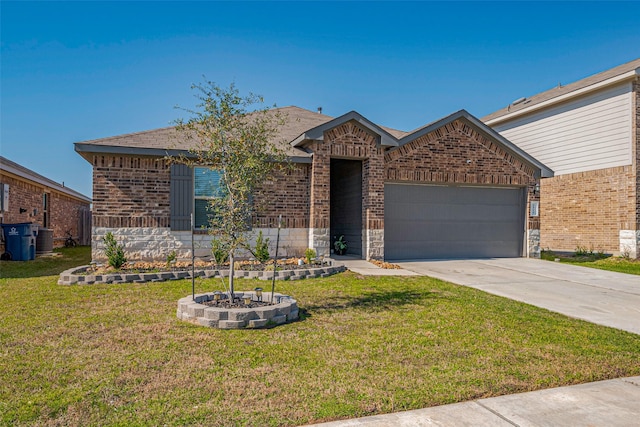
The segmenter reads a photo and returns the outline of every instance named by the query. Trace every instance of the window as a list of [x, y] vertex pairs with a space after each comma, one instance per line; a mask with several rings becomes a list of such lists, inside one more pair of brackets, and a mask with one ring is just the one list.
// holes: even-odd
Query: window
[[49, 206], [49, 200], [50, 196], [49, 193], [43, 193], [43, 227], [47, 229], [50, 225]]
[[221, 172], [204, 167], [194, 167], [194, 227], [197, 229], [204, 228], [208, 228], [210, 220], [211, 214], [209, 207], [209, 201], [219, 195], [221, 190], [220, 186]]

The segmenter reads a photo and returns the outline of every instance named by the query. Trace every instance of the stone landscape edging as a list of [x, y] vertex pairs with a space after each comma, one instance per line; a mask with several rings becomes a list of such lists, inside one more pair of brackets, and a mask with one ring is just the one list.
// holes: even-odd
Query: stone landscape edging
[[[224, 329], [256, 329], [280, 325], [298, 320], [299, 312], [297, 301], [290, 296], [277, 293], [272, 294], [275, 304], [249, 308], [230, 308], [209, 306], [203, 303], [214, 300], [215, 292], [211, 292], [182, 298], [178, 302], [177, 315], [178, 319], [213, 328]], [[256, 300], [256, 293], [252, 291], [246, 292], [234, 292], [235, 297], [240, 298], [248, 296], [254, 301]], [[271, 294], [265, 291], [259, 300], [266, 302], [271, 302]], [[228, 295], [222, 294], [221, 298], [226, 299]]]
[[[60, 274], [58, 284], [62, 285], [83, 284], [138, 283], [159, 282], [171, 280], [191, 279], [191, 271], [176, 271], [141, 273], [118, 273], [96, 274], [83, 274], [92, 266], [86, 265], [66, 270]], [[298, 280], [308, 278], [326, 277], [346, 270], [345, 265], [334, 265], [315, 268], [275, 271], [275, 280]], [[234, 278], [243, 278], [265, 280], [272, 280], [274, 271], [253, 271], [235, 270]], [[218, 277], [228, 277], [230, 270], [196, 269], [194, 273], [195, 277], [213, 278]]]

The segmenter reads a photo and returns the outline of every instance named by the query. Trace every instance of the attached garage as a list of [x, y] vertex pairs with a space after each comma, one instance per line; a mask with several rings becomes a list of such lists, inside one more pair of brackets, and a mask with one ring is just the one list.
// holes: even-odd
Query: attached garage
[[526, 193], [523, 187], [504, 187], [429, 185], [386, 183], [384, 191], [385, 203], [384, 209], [385, 223], [385, 258], [389, 260], [416, 259], [505, 257], [519, 257], [523, 255], [523, 243], [525, 228]]

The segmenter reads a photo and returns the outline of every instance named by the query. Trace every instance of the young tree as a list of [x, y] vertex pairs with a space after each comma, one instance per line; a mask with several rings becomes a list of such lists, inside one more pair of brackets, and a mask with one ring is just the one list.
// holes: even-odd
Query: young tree
[[248, 247], [247, 233], [252, 216], [256, 208], [252, 199], [260, 184], [288, 160], [277, 139], [278, 128], [284, 124], [285, 117], [280, 111], [266, 107], [249, 110], [253, 106], [263, 105], [263, 98], [251, 93], [243, 97], [233, 83], [229, 88], [222, 88], [207, 80], [204, 84], [193, 85], [192, 89], [197, 91], [196, 97], [199, 101], [195, 109], [182, 109], [192, 116], [187, 120], [180, 119], [176, 122], [179, 142], [186, 143], [190, 147], [191, 157], [183, 157], [179, 160], [190, 165], [207, 166], [221, 175], [217, 193], [209, 202], [210, 217], [209, 221], [210, 233], [214, 235], [218, 245], [228, 250], [230, 263], [229, 288], [232, 300], [234, 292], [234, 261], [237, 250]]

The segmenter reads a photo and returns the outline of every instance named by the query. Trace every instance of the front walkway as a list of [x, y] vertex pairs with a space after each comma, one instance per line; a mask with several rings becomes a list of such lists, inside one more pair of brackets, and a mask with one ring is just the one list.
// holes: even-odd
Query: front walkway
[[342, 264], [348, 269], [356, 273], [366, 276], [418, 276], [422, 274], [403, 269], [383, 269], [370, 262], [354, 256], [345, 255], [341, 256], [336, 255], [332, 255], [332, 259], [336, 261], [337, 263]]

